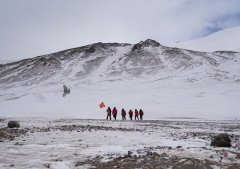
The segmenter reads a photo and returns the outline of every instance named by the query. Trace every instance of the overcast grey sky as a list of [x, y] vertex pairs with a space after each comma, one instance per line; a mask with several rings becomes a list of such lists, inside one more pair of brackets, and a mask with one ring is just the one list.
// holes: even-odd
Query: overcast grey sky
[[175, 42], [198, 38], [219, 30], [240, 25], [240, 0], [0, 0], [0, 60], [16, 60], [54, 52], [95, 42], [124, 42], [133, 43], [150, 38], [154, 39], [165, 45]]

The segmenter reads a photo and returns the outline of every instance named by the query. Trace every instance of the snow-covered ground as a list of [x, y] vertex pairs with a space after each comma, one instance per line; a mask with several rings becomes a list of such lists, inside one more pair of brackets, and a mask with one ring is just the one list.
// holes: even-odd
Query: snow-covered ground
[[[1, 117], [55, 117], [63, 118], [68, 117], [97, 119], [101, 119], [105, 118], [106, 109], [100, 109], [98, 105], [103, 101], [106, 105], [111, 107], [116, 106], [119, 111], [123, 108], [128, 111], [130, 109], [138, 109], [142, 108], [146, 115], [146, 119], [156, 119], [170, 117], [184, 117], [210, 119], [240, 119], [239, 111], [240, 107], [239, 101], [240, 95], [240, 70], [239, 68], [240, 58], [237, 57], [215, 67], [202, 66], [191, 70], [181, 71], [177, 70], [172, 72], [164, 71], [154, 75], [137, 78], [125, 78], [123, 77], [101, 78], [101, 70], [96, 73], [90, 74], [88, 78], [80, 80], [68, 80], [72, 77], [66, 76], [66, 81], [57, 83], [58, 74], [43, 84], [35, 84], [27, 86], [22, 86], [17, 81], [8, 86], [14, 85], [14, 87], [9, 88], [3, 85], [0, 92], [0, 97]], [[71, 89], [71, 93], [63, 98], [63, 84], [65, 84]]]
[[151, 80], [143, 82], [144, 81], [120, 81], [111, 83], [107, 82], [100, 82], [94, 85], [75, 87], [70, 85], [71, 93], [63, 98], [62, 86], [60, 85], [50, 88], [38, 88], [33, 89], [15, 88], [5, 91], [1, 91], [0, 100], [1, 98], [1, 117], [56, 117], [63, 118], [68, 117], [98, 119], [104, 119], [106, 115], [106, 108], [100, 109], [98, 106], [102, 100], [106, 105], [111, 107], [116, 106], [119, 111], [123, 108], [128, 111], [130, 109], [141, 108], [144, 110], [146, 119], [156, 119], [170, 117], [184, 117], [210, 119], [240, 119], [239, 108], [240, 88], [239, 83], [222, 82], [218, 83], [214, 82], [210, 83], [178, 82], [182, 79], [168, 77], [168, 79], [160, 80], [153, 82]]
[[202, 38], [194, 40], [179, 42], [175, 44], [174, 44], [170, 46], [188, 49], [192, 50], [210, 52], [227, 50], [230, 51], [235, 51], [240, 52], [239, 40], [240, 38], [240, 27], [235, 27], [233, 28], [225, 29], [214, 33]]
[[[207, 160], [211, 161], [205, 165], [215, 164], [211, 168], [229, 168], [226, 166], [234, 165], [239, 167], [240, 143], [239, 145], [240, 134], [239, 121], [209, 121], [193, 119], [183, 120], [137, 121], [117, 121], [95, 120], [63, 119], [37, 118], [19, 118], [21, 129], [27, 130], [27, 134], [16, 138], [12, 141], [4, 140], [0, 143], [0, 169], [14, 168], [19, 169], [47, 168], [58, 169], [83, 168], [87, 168], [87, 161], [96, 158], [100, 158], [102, 162], [110, 161], [116, 157], [125, 156], [131, 151], [133, 156], [145, 155], [150, 152], [156, 152], [160, 154], [167, 153], [171, 157], [178, 156], [185, 158], [197, 159], [201, 161]], [[215, 148], [210, 146], [211, 139], [215, 134], [226, 132], [232, 137], [232, 148]], [[8, 119], [3, 120], [5, 121], [0, 121], [0, 127], [5, 127]], [[173, 164], [169, 163], [168, 165], [170, 168]], [[183, 164], [185, 162], [178, 161]]]

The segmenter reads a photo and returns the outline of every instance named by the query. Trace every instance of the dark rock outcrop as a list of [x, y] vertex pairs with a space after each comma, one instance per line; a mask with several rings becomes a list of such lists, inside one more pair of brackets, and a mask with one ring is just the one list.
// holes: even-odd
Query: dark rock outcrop
[[17, 121], [9, 121], [8, 123], [8, 127], [11, 128], [19, 128], [20, 126], [19, 122]]
[[231, 140], [228, 134], [226, 133], [222, 134], [220, 134], [214, 137], [211, 142], [211, 146], [222, 147], [231, 147]]
[[145, 40], [147, 41], [142, 41], [138, 43], [133, 46], [132, 51], [140, 50], [144, 48], [145, 47], [159, 47], [160, 45], [161, 44], [156, 41], [149, 39]]

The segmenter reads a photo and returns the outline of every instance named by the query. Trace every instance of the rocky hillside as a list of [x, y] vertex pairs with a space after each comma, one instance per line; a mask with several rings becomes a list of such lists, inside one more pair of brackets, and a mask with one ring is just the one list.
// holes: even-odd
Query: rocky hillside
[[225, 70], [224, 64], [229, 64], [229, 62], [238, 64], [239, 58], [240, 57], [239, 53], [228, 51], [220, 51], [211, 53], [194, 51], [177, 48], [173, 48], [164, 46], [153, 40], [149, 39], [136, 44], [116, 43], [97, 43], [77, 48], [70, 49], [50, 54], [23, 60], [16, 62], [3, 65], [0, 65], [0, 84], [3, 86], [21, 85], [28, 86], [34, 84], [50, 84], [76, 82], [92, 82], [102, 80], [116, 80], [138, 78], [145, 78], [151, 76], [160, 76], [178, 72], [185, 72], [202, 69], [201, 73], [208, 74], [210, 70], [216, 70], [215, 73], [211, 73], [205, 77], [211, 77], [223, 79], [227, 79], [238, 80], [240, 74], [229, 72], [232, 70]]

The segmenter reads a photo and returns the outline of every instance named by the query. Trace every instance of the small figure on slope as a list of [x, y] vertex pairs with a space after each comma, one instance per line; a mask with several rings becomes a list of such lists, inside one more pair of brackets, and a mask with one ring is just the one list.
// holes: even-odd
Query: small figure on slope
[[64, 91], [63, 96], [64, 97], [68, 94], [70, 94], [70, 89], [66, 87], [68, 86], [64, 85], [63, 86], [63, 93]]

